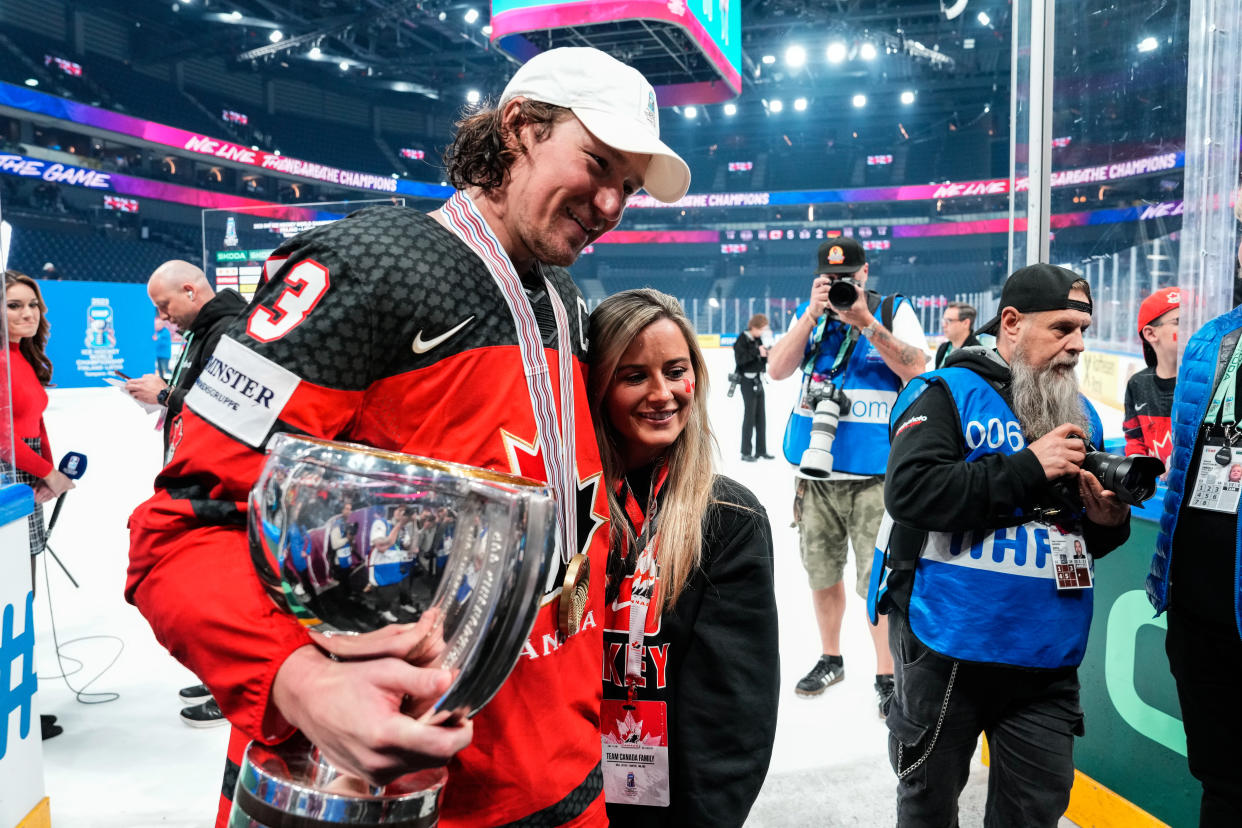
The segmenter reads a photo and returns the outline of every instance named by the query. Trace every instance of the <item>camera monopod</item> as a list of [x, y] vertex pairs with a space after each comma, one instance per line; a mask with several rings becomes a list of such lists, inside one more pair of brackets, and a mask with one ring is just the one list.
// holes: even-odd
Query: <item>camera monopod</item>
[[[87, 459], [85, 455], [77, 452], [68, 452], [63, 457], [58, 467], [60, 472], [72, 480], [81, 479], [87, 467]], [[67, 493], [63, 493], [58, 497], [45, 533], [45, 537], [49, 537], [57, 521]], [[75, 579], [65, 565], [45, 540], [45, 548], [76, 588], [80, 588], [80, 584]]]

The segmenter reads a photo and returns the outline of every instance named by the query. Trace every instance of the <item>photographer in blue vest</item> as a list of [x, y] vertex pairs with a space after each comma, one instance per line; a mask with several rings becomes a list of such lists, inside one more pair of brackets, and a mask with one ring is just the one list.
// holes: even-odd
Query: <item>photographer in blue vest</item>
[[987, 734], [991, 755], [985, 825], [1056, 826], [1067, 806], [1074, 777], [1073, 740], [1084, 732], [1077, 669], [1085, 650], [1092, 614], [1093, 561], [1120, 545], [1129, 537], [1129, 507], [1082, 467], [1088, 451], [1103, 444], [1103, 430], [1098, 415], [1079, 391], [1075, 369], [1093, 313], [1089, 285], [1072, 270], [1038, 263], [1015, 272], [1003, 286], [999, 315], [981, 330], [996, 336], [996, 348], [970, 347], [953, 351], [942, 368], [911, 381], [894, 406], [886, 497], [888, 517], [879, 538], [870, 608], [889, 615], [890, 642], [896, 665], [896, 688], [888, 717], [890, 761], [898, 776], [898, 826], [956, 825], [958, 802], [981, 731]]
[[[787, 333], [768, 350], [768, 372], [775, 381], [802, 370], [800, 396], [788, 421], [783, 448], [786, 459], [797, 466], [800, 479], [794, 513], [800, 530], [801, 556], [810, 584], [823, 653], [808, 674], [797, 683], [796, 693], [813, 697], [845, 677], [839, 639], [847, 601], [843, 580], [848, 547], [852, 544], [855, 554], [856, 590], [865, 600], [875, 539], [883, 514], [883, 490], [888, 450], [888, 415], [903, 384], [925, 369], [926, 336], [909, 302], [899, 296], [883, 297], [865, 288], [870, 271], [862, 244], [845, 237], [826, 240], [818, 249], [817, 268], [809, 300], [801, 305]], [[880, 716], [884, 716], [893, 687], [892, 664], [885, 627], [870, 627], [877, 661], [875, 686]]]

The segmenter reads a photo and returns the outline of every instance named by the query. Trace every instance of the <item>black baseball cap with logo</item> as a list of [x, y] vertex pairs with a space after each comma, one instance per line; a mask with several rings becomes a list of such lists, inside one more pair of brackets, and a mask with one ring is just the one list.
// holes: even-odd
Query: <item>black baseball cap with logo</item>
[[864, 249], [861, 243], [850, 237], [839, 237], [826, 240], [818, 248], [818, 261], [817, 274], [828, 274], [853, 273], [861, 269], [866, 263], [866, 257]]
[[999, 331], [1001, 315], [1005, 308], [1012, 307], [1023, 313], [1070, 309], [1082, 311], [1089, 314], [1093, 312], [1089, 287], [1084, 290], [1089, 300], [1085, 302], [1069, 299], [1072, 284], [1084, 278], [1073, 271], [1058, 266], [1042, 263], [1038, 263], [1017, 270], [1007, 279], [1002, 289], [997, 315], [976, 333], [996, 335]]

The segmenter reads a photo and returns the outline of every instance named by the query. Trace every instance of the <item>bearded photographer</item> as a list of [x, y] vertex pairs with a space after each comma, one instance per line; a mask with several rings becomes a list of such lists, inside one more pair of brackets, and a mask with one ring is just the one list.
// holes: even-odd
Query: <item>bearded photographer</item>
[[[999, 315], [981, 330], [997, 337], [996, 349], [966, 348], [951, 353], [944, 368], [913, 380], [895, 405], [886, 505], [893, 522], [887, 545], [889, 576], [878, 609], [890, 615], [890, 641], [896, 664], [896, 687], [888, 719], [890, 760], [898, 776], [898, 826], [955, 825], [958, 797], [965, 784], [980, 731], [988, 735], [992, 759], [985, 825], [1056, 826], [1068, 803], [1074, 776], [1073, 739], [1084, 732], [1077, 669], [1085, 651], [1092, 613], [1092, 559], [1101, 557], [1129, 538], [1129, 507], [1083, 467], [1088, 451], [1084, 438], [1099, 447], [1103, 436], [1099, 417], [1079, 391], [1074, 370], [1092, 314], [1089, 286], [1074, 272], [1042, 263], [1016, 271], [1003, 286]], [[1087, 561], [1074, 563], [1080, 544]]]
[[[795, 507], [803, 563], [808, 575], [823, 653], [809, 673], [797, 683], [797, 694], [815, 696], [845, 677], [839, 638], [847, 601], [842, 576], [850, 543], [856, 555], [856, 592], [866, 599], [872, 552], [883, 514], [883, 493], [888, 447], [888, 415], [902, 385], [925, 370], [925, 334], [909, 302], [898, 296], [883, 297], [865, 288], [870, 271], [862, 244], [850, 238], [834, 238], [819, 245], [816, 275], [808, 303], [801, 305], [789, 330], [768, 352], [768, 372], [774, 380], [784, 379], [800, 368], [803, 374], [800, 395], [786, 430], [783, 450], [788, 461], [800, 466], [800, 479]], [[813, 412], [819, 405], [817, 391], [843, 391], [850, 399], [841, 406], [831, 453], [821, 450], [813, 468], [802, 461], [811, 444]], [[894, 683], [885, 625], [870, 629], [877, 661], [875, 685], [879, 714], [885, 715]]]

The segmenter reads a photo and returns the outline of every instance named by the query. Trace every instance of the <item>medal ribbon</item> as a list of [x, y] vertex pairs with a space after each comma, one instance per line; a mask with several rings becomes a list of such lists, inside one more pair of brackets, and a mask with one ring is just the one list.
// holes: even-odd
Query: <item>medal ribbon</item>
[[505, 299], [517, 330], [519, 347], [542, 452], [547, 482], [556, 495], [561, 534], [563, 562], [568, 563], [577, 552], [576, 503], [573, 366], [569, 346], [570, 336], [567, 313], [559, 295], [547, 278], [542, 278], [556, 321], [558, 340], [558, 365], [561, 405], [559, 420], [547, 359], [537, 321], [520, 279], [508, 256], [473, 202], [463, 191], [457, 191], [442, 207], [449, 229], [480, 257]]
[[1215, 389], [1204, 422], [1211, 423], [1217, 422], [1218, 417], [1223, 425], [1230, 425], [1236, 423], [1235, 406], [1236, 384], [1236, 377], [1239, 366], [1242, 362], [1242, 338], [1238, 339], [1226, 369]]
[[[656, 560], [658, 537], [656, 524], [658, 516], [657, 490], [667, 478], [667, 469], [662, 458], [653, 470], [643, 528], [637, 544], [643, 548], [637, 559], [631, 584], [630, 617], [626, 655], [625, 682], [629, 701], [634, 701], [637, 685], [642, 676], [643, 654], [646, 621], [651, 598], [658, 577]], [[641, 577], [650, 578], [651, 590], [635, 591], [636, 582]]]

